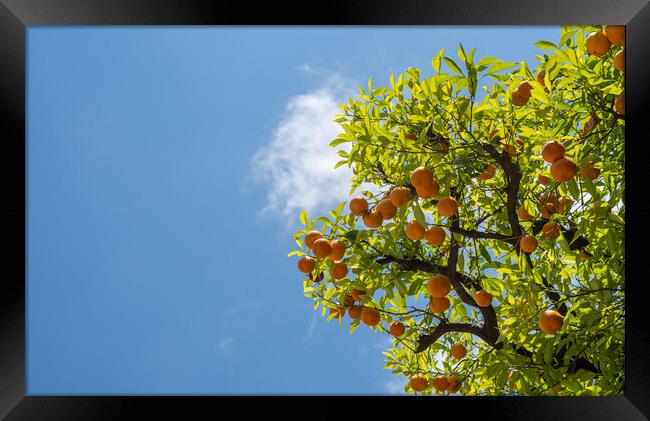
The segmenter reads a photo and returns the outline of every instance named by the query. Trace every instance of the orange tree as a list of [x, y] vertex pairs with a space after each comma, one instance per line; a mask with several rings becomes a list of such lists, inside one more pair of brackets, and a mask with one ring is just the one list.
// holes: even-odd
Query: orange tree
[[433, 59], [430, 77], [414, 67], [390, 80], [390, 86], [361, 86], [359, 96], [340, 106], [343, 112], [335, 117], [343, 132], [329, 145], [342, 147], [338, 167], [346, 165], [352, 169], [350, 199], [324, 215], [311, 220], [304, 211], [299, 216], [304, 228], [293, 235], [299, 248], [288, 254], [299, 258], [298, 269], [306, 274], [304, 293], [325, 316], [350, 326], [350, 334], [360, 325], [392, 338], [392, 347], [386, 350], [386, 368], [404, 378], [405, 392], [429, 394], [459, 392], [466, 395], [524, 395], [621, 395], [624, 383], [624, 101], [624, 27], [563, 27], [558, 45], [542, 40], [535, 44], [540, 50], [537, 65], [504, 62], [494, 57], [476, 58], [461, 45], [456, 59], [439, 52]]

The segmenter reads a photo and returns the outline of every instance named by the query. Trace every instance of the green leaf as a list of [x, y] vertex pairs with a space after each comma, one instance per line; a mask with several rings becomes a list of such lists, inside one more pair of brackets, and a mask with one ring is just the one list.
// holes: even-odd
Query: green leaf
[[541, 49], [549, 49], [553, 50], [558, 49], [558, 46], [551, 42], [549, 41], [541, 40], [539, 41], [534, 43], [534, 45]]
[[501, 71], [515, 67], [517, 65], [516, 63], [506, 62], [499, 62], [501, 63], [497, 63], [491, 67], [490, 68], [486, 73], [488, 75]]
[[412, 207], [415, 219], [421, 225], [426, 228], [427, 226], [426, 220], [424, 214], [419, 205], [418, 205], [414, 202], [413, 201]]
[[300, 214], [300, 222], [304, 225], [306, 226], [307, 224], [307, 212], [304, 210], [302, 210]]
[[403, 282], [398, 278], [394, 278], [394, 283], [399, 291], [402, 295], [407, 295], [408, 293], [408, 291], [405, 286]]
[[287, 256], [287, 257], [296, 256], [302, 256], [306, 254], [304, 252], [299, 250], [297, 250], [290, 252]]
[[440, 73], [441, 59], [442, 56], [444, 52], [444, 48], [442, 48], [434, 57], [432, 60], [432, 66], [435, 71], [436, 69], [436, 73]]
[[454, 72], [462, 75], [463, 73], [459, 66], [458, 66], [454, 60], [450, 58], [445, 56], [443, 58], [448, 67]]
[[353, 230], [346, 232], [344, 235], [345, 238], [351, 242], [355, 242], [358, 234], [359, 234], [359, 230]]

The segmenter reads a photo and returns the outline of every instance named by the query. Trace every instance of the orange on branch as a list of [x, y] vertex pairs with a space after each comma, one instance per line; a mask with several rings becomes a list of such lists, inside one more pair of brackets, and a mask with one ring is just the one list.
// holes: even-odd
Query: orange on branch
[[467, 354], [467, 350], [464, 345], [460, 343], [457, 343], [452, 345], [450, 349], [451, 353], [451, 354], [455, 359], [459, 360], [463, 359], [466, 355]]
[[398, 187], [393, 189], [390, 193], [389, 198], [390, 201], [394, 207], [399, 208], [410, 201], [412, 197], [410, 190], [406, 187]]
[[415, 375], [410, 378], [409, 382], [410, 386], [414, 391], [419, 392], [425, 390], [428, 386], [428, 381], [426, 377], [421, 375]]
[[393, 205], [389, 199], [383, 199], [377, 204], [376, 211], [381, 215], [384, 220], [390, 220], [395, 216], [397, 212], [397, 208]]
[[546, 71], [542, 70], [541, 71], [537, 73], [536, 79], [539, 84], [544, 87], [545, 85], [545, 72]]
[[523, 221], [530, 221], [534, 219], [534, 218], [526, 209], [524, 205], [522, 205], [518, 208], [517, 212], [519, 219]]
[[425, 238], [427, 242], [434, 246], [438, 246], [444, 243], [446, 236], [444, 229], [438, 226], [434, 226], [425, 232]]
[[432, 171], [430, 169], [423, 167], [418, 167], [411, 173], [410, 178], [411, 183], [416, 189], [428, 186], [430, 186], [434, 180]]
[[445, 391], [449, 388], [450, 384], [448, 378], [445, 376], [439, 376], [433, 379], [433, 387], [439, 392]]
[[311, 273], [315, 268], [315, 260], [312, 258], [308, 256], [303, 256], [298, 262], [298, 268], [301, 272], [306, 273]]
[[350, 200], [349, 206], [352, 213], [357, 216], [362, 216], [368, 211], [369, 207], [367, 200], [363, 197], [357, 196]]
[[554, 221], [550, 221], [545, 224], [542, 228], [542, 232], [544, 236], [548, 239], [556, 239], [560, 234], [560, 227], [558, 223]]
[[531, 97], [531, 93], [532, 87], [529, 83], [528, 81], [522, 81], [516, 88], [519, 94], [520, 95], [524, 97], [529, 98]]
[[312, 248], [315, 241], [319, 239], [323, 238], [323, 234], [319, 231], [315, 230], [312, 230], [306, 234], [304, 239], [305, 243], [306, 246], [310, 249]]
[[425, 233], [425, 228], [420, 225], [417, 221], [412, 221], [406, 226], [405, 231], [408, 238], [414, 241], [418, 241], [422, 239]]
[[348, 267], [344, 262], [340, 261], [336, 261], [333, 266], [331, 274], [332, 278], [338, 280], [342, 279], [347, 275], [348, 271]]
[[440, 215], [446, 217], [450, 217], [456, 214], [458, 206], [456, 199], [452, 197], [447, 197], [440, 200], [437, 205], [437, 209]]
[[345, 308], [338, 306], [336, 307], [330, 307], [329, 310], [330, 315], [332, 315], [333, 313], [335, 319], [341, 319], [345, 314]]
[[416, 133], [409, 131], [404, 135], [405, 139], [414, 140], [412, 141], [418, 140], [418, 136]]
[[381, 316], [378, 310], [372, 308], [364, 307], [361, 313], [361, 319], [366, 325], [371, 326], [377, 326], [380, 322]]
[[565, 182], [571, 180], [575, 176], [577, 171], [577, 167], [575, 163], [571, 158], [563, 157], [558, 159], [551, 165], [550, 172], [552, 176], [556, 181], [560, 183]]
[[329, 256], [333, 261], [341, 260], [344, 256], [346, 248], [345, 243], [341, 240], [334, 240], [329, 244], [331, 244], [331, 248], [332, 250]]
[[432, 297], [429, 303], [429, 309], [434, 313], [441, 313], [446, 311], [450, 306], [450, 301], [448, 297]]
[[451, 376], [447, 376], [449, 384], [447, 391], [450, 393], [457, 393], [461, 386], [459, 377], [455, 375], [449, 375]]
[[603, 32], [611, 43], [611, 44], [615, 44], [624, 47], [625, 45], [625, 25], [606, 25]]
[[416, 192], [419, 197], [423, 199], [430, 199], [434, 197], [438, 193], [439, 189], [439, 185], [437, 181], [433, 180], [430, 184], [423, 187], [416, 188]]
[[360, 320], [362, 311], [363, 308], [361, 306], [353, 305], [348, 309], [348, 313], [350, 317], [354, 320]]
[[376, 211], [372, 211], [367, 213], [363, 216], [363, 221], [366, 226], [370, 228], [377, 228], [381, 226], [383, 222], [383, 219], [381, 215]]
[[511, 94], [511, 100], [513, 105], [518, 106], [522, 106], [527, 104], [529, 100], [530, 97], [527, 97], [523, 95], [516, 89], [514, 89]]
[[441, 298], [447, 296], [451, 289], [450, 281], [448, 277], [442, 274], [437, 274], [430, 278], [428, 285], [428, 289], [433, 298], [434, 297]]
[[609, 50], [611, 46], [611, 42], [608, 38], [603, 32], [597, 31], [598, 32], [593, 32], [588, 35], [585, 41], [585, 45], [587, 50], [589, 54], [598, 57], [600, 57], [606, 54]]
[[329, 256], [332, 251], [331, 245], [328, 240], [323, 238], [318, 238], [313, 244], [312, 249], [315, 256], [319, 258], [325, 258]]
[[389, 333], [393, 336], [395, 337], [399, 337], [403, 335], [405, 331], [405, 326], [400, 322], [395, 322], [390, 325], [389, 329]]
[[554, 310], [547, 310], [540, 315], [539, 322], [539, 327], [543, 332], [551, 334], [555, 333], [560, 330], [563, 324], [564, 317], [558, 312]]
[[545, 144], [542, 150], [542, 157], [546, 162], [551, 163], [555, 162], [557, 159], [562, 158], [565, 154], [565, 149], [562, 143], [555, 141], [550, 141]]
[[520, 245], [521, 248], [524, 252], [531, 253], [537, 248], [538, 244], [538, 243], [535, 237], [531, 235], [526, 235], [521, 238]]
[[489, 307], [492, 301], [492, 295], [488, 292], [484, 290], [480, 290], [476, 292], [475, 300], [478, 306], [483, 307]]
[[613, 60], [614, 64], [614, 66], [617, 70], [621, 72], [625, 72], [625, 52], [622, 50], [616, 53]]
[[625, 96], [623, 92], [616, 97], [615, 102], [615, 109], [617, 113], [624, 116], [625, 114]]

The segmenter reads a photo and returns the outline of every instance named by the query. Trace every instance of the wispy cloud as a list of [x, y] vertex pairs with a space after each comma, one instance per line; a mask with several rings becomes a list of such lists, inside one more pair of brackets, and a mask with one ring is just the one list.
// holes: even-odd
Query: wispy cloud
[[[335, 165], [341, 158], [329, 144], [333, 140], [342, 132], [341, 127], [333, 120], [342, 110], [337, 106], [356, 93], [356, 84], [349, 79], [339, 74], [330, 74], [320, 87], [310, 92], [292, 97], [287, 103], [284, 116], [274, 131], [269, 144], [256, 152], [251, 161], [251, 171], [253, 179], [268, 186], [266, 204], [262, 211], [262, 215], [274, 214], [280, 216], [296, 215], [302, 208], [311, 213], [331, 207], [348, 198], [352, 173], [345, 165], [334, 170]], [[302, 72], [316, 72], [314, 68], [309, 65], [303, 65]]]
[[386, 392], [390, 395], [406, 395], [406, 392], [404, 392], [404, 387], [406, 382], [405, 378], [403, 379], [395, 379], [387, 381], [384, 385]]
[[313, 312], [312, 313], [312, 319], [310, 324], [307, 330], [305, 341], [310, 341], [314, 333], [317, 321], [316, 315], [316, 311], [315, 311]]
[[219, 341], [216, 347], [217, 350], [222, 353], [231, 358], [234, 354], [235, 346], [236, 342], [234, 338], [229, 336], [230, 337], [226, 337]]

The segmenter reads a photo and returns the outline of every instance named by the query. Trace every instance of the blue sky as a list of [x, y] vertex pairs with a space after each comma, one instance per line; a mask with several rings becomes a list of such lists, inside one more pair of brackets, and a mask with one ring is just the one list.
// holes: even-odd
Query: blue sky
[[468, 51], [476, 46], [476, 57], [491, 55], [507, 61], [527, 60], [534, 68], [535, 40], [559, 40], [559, 27], [315, 28], [182, 28], [71, 28], [28, 28], [28, 140], [27, 144], [28, 244], [28, 394], [392, 394], [400, 392], [405, 381], [382, 369], [387, 338], [362, 326], [351, 336], [334, 321], [328, 323], [302, 294], [302, 275], [296, 270], [296, 258], [285, 257], [295, 246], [290, 232], [298, 227], [299, 209], [324, 212], [347, 197], [346, 169], [331, 170], [337, 159], [326, 145], [339, 131], [331, 121], [338, 102], [345, 101], [372, 74], [375, 85], [387, 83], [391, 72], [399, 73], [412, 65], [431, 73], [431, 58], [441, 47], [454, 56], [460, 40]]

